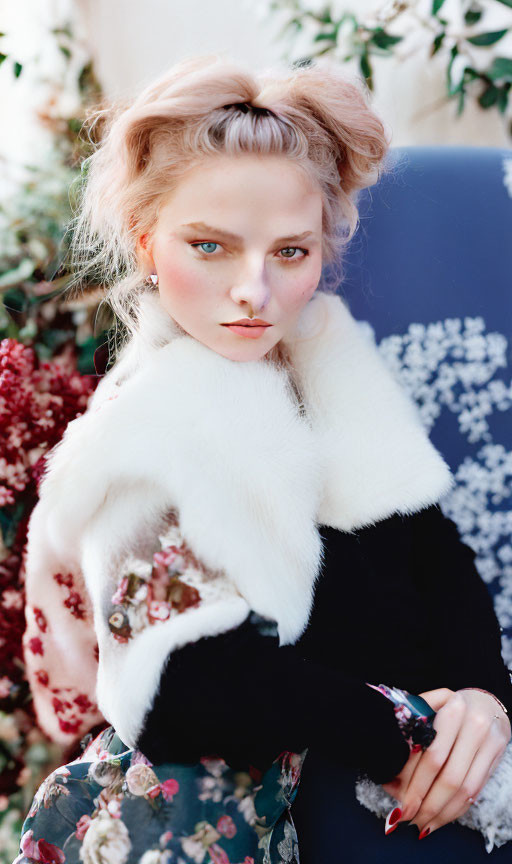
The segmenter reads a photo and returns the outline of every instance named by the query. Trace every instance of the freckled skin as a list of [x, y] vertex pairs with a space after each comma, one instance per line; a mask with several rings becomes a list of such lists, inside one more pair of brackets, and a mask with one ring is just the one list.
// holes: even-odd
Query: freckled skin
[[[174, 191], [163, 199], [154, 231], [140, 238], [139, 251], [147, 273], [158, 273], [160, 299], [167, 312], [189, 334], [221, 355], [237, 361], [260, 360], [295, 324], [302, 310], [318, 286], [322, 264], [322, 201], [320, 191], [297, 165], [286, 157], [242, 154], [238, 156], [213, 155], [207, 157], [184, 176]], [[270, 323], [259, 338], [249, 339], [226, 328], [221, 324], [255, 316]], [[188, 222], [201, 222], [240, 236], [238, 244], [214, 232], [181, 227]], [[275, 243], [278, 238], [301, 234], [306, 231], [314, 232], [303, 240]]]

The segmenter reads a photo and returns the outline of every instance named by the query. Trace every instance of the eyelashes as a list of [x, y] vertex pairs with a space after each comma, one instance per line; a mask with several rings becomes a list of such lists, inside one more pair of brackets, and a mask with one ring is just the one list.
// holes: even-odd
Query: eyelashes
[[[299, 247], [290, 246], [288, 247], [283, 247], [278, 251], [289, 250], [301, 251], [304, 255], [297, 257], [280, 257], [280, 260], [296, 262], [296, 261], [303, 260], [309, 255], [309, 250]], [[191, 243], [189, 244], [193, 249], [203, 246], [220, 246], [220, 244], [214, 241], [205, 241], [198, 243]], [[204, 260], [208, 258], [214, 258], [219, 256], [213, 253], [198, 249], [201, 258]]]

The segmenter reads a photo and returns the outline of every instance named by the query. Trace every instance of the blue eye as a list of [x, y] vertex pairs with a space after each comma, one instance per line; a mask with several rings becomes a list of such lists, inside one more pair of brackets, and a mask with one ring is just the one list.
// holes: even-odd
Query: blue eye
[[[218, 246], [218, 244], [214, 242], [210, 241], [208, 242], [204, 242], [196, 244], [191, 244], [194, 249], [198, 246], [202, 247], [206, 246], [209, 247]], [[202, 249], [201, 251], [205, 252], [206, 251], [208, 255], [212, 250], [206, 250]]]

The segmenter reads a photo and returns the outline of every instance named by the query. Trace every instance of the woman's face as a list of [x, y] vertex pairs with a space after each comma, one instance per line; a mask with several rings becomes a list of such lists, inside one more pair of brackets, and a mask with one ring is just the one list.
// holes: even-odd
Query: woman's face
[[[140, 250], [149, 272], [158, 274], [158, 287], [161, 303], [172, 318], [191, 336], [223, 356], [238, 361], [259, 360], [294, 326], [301, 311], [319, 284], [322, 262], [322, 201], [320, 191], [294, 162], [285, 157], [242, 154], [238, 156], [213, 155], [187, 173], [173, 192], [162, 200], [155, 229], [149, 240], [147, 234], [140, 239]], [[269, 326], [231, 328], [225, 325], [252, 316], [264, 320]]]

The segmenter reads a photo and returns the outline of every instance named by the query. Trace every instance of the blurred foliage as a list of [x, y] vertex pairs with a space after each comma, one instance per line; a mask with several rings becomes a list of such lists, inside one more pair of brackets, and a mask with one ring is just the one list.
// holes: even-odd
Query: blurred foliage
[[[404, 50], [408, 37], [424, 34], [427, 45], [427, 59], [440, 55], [446, 65], [445, 86], [445, 101], [457, 101], [457, 116], [463, 113], [467, 98], [475, 99], [481, 109], [496, 109], [503, 115], [509, 115], [509, 96], [512, 85], [512, 56], [496, 56], [495, 45], [512, 30], [512, 11], [509, 26], [491, 31], [485, 28], [485, 13], [490, 3], [512, 8], [512, 0], [487, 0], [487, 4], [473, 0], [459, 0], [464, 26], [458, 34], [452, 22], [442, 14], [445, 0], [431, 0], [428, 13], [421, 15], [418, 0], [395, 0], [383, 3], [380, 9], [360, 15], [356, 12], [336, 13], [333, 4], [327, 4], [319, 10], [309, 9], [307, 0], [270, 0], [270, 10], [284, 16], [284, 24], [277, 38], [289, 37], [292, 43], [300, 36], [311, 42], [311, 52], [294, 61], [295, 64], [306, 64], [319, 55], [332, 54], [343, 63], [355, 59], [370, 90], [375, 90], [373, 58], [383, 56], [405, 61], [409, 55]], [[472, 47], [492, 50], [483, 64], [477, 64]], [[403, 26], [406, 21], [407, 35], [390, 32], [394, 25]], [[508, 122], [507, 131], [512, 137], [512, 118]], [[414, 54], [419, 50], [415, 41]]]
[[[79, 93], [78, 110], [71, 116], [55, 111], [63, 82], [55, 81], [55, 92], [36, 113], [39, 121], [50, 134], [53, 147], [44, 165], [26, 165], [25, 178], [13, 194], [4, 196], [0, 203], [0, 413], [2, 422], [0, 465], [0, 625], [4, 652], [0, 677], [0, 864], [9, 864], [18, 853], [22, 824], [38, 785], [54, 768], [79, 756], [80, 747], [69, 753], [49, 740], [38, 727], [24, 670], [21, 640], [25, 628], [23, 558], [28, 520], [37, 500], [37, 488], [48, 450], [60, 439], [68, 422], [84, 411], [99, 378], [95, 373], [94, 353], [104, 369], [107, 334], [113, 322], [104, 305], [98, 317], [98, 306], [105, 293], [100, 285], [89, 284], [84, 293], [72, 296], [67, 289], [71, 276], [67, 269], [72, 211], [69, 192], [80, 173], [80, 165], [95, 143], [80, 132], [89, 106], [101, 104], [101, 91], [89, 60], [79, 67], [74, 84]], [[50, 32], [66, 65], [76, 61], [73, 28], [67, 24]], [[12, 64], [13, 88], [29, 67], [0, 52], [0, 63]]]

